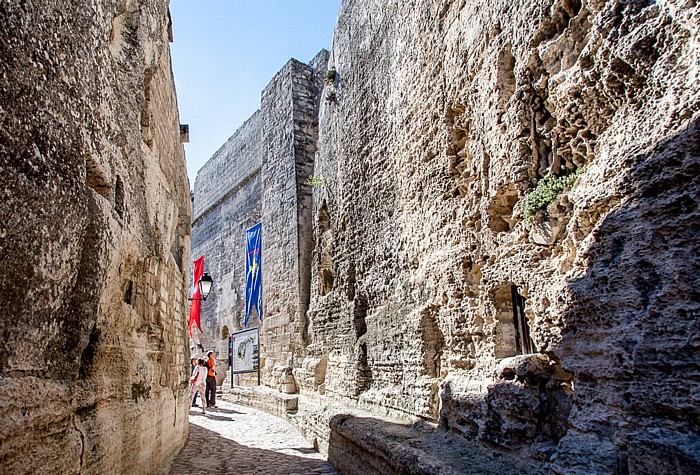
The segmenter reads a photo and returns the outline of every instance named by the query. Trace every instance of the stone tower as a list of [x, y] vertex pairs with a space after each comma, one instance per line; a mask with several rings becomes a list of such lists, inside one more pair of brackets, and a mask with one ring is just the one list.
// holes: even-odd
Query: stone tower
[[329, 52], [322, 50], [308, 65], [291, 59], [275, 76], [262, 93], [260, 109], [247, 120], [200, 170], [195, 181], [192, 257], [205, 256], [205, 269], [215, 278], [215, 286], [208, 300], [202, 306], [201, 322], [204, 334], [197, 336], [205, 351], [215, 349], [223, 365], [228, 357], [227, 336], [244, 327], [245, 285], [245, 230], [261, 220], [263, 224], [263, 324], [255, 313], [248, 323], [248, 327], [261, 325], [262, 365], [263, 378], [267, 385], [293, 392], [297, 391], [291, 376], [294, 362], [303, 358], [305, 333], [307, 329], [306, 314], [309, 300], [310, 266], [312, 247], [311, 186], [307, 183], [313, 169], [317, 143], [319, 98]]

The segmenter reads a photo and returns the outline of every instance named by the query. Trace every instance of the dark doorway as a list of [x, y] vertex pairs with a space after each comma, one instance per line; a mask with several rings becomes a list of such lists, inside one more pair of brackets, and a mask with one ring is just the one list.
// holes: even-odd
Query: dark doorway
[[511, 292], [513, 308], [513, 318], [515, 328], [516, 344], [517, 354], [530, 354], [535, 353], [534, 343], [531, 338], [529, 329], [528, 320], [525, 313], [525, 304], [526, 298], [519, 294], [517, 286], [513, 285], [511, 287]]

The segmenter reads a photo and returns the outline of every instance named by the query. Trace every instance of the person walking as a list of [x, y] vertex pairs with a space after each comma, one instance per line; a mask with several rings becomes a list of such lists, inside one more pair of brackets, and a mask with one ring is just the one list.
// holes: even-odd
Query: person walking
[[[198, 357], [197, 359], [196, 357], [191, 359], [191, 376], [193, 375], [195, 370], [198, 366]], [[191, 401], [191, 406], [194, 407], [199, 407], [199, 406], [196, 402], [198, 396], [202, 397], [199, 391], [195, 391], [194, 396]], [[191, 386], [192, 388], [192, 383]]]
[[[204, 394], [205, 390], [207, 375], [207, 370], [204, 359], [199, 359], [196, 366], [193, 371], [190, 381], [192, 385], [190, 393], [190, 402], [198, 390], [200, 394]], [[207, 404], [206, 397], [202, 397], [202, 413], [206, 415], [206, 410]]]
[[207, 363], [208, 371], [206, 380], [206, 384], [205, 397], [207, 406], [214, 408], [216, 408], [216, 391], [217, 387], [216, 378], [216, 366], [214, 357], [214, 353], [215, 352], [211, 351], [207, 353], [208, 360]]

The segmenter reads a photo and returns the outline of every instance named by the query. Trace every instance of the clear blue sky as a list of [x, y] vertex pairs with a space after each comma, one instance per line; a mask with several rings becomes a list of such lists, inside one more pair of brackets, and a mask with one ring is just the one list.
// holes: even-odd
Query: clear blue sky
[[333, 29], [342, 0], [171, 0], [170, 4], [174, 41], [171, 45], [172, 58], [181, 122], [190, 126], [190, 143], [185, 145], [190, 184], [193, 188], [197, 172], [220, 147], [259, 107], [260, 93], [276, 73], [291, 57], [308, 63], [320, 49], [331, 49]]

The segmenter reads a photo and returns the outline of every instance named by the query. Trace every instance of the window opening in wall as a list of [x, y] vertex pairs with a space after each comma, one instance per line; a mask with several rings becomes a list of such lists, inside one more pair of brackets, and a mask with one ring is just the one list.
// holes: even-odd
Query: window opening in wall
[[530, 334], [528, 322], [525, 312], [525, 305], [526, 299], [521, 295], [518, 292], [517, 286], [513, 285], [511, 287], [511, 292], [513, 308], [513, 320], [515, 328], [516, 346], [518, 354], [530, 354], [535, 353], [535, 347]]

